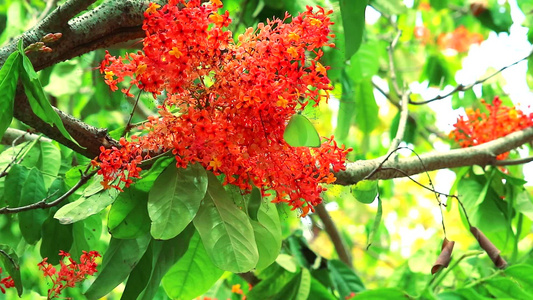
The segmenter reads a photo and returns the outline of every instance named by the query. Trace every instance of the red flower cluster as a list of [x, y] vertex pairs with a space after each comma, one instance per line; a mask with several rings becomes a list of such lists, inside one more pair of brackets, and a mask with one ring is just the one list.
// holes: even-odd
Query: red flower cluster
[[467, 30], [462, 24], [454, 30], [454, 32], [442, 34], [438, 36], [437, 44], [443, 49], [453, 49], [460, 53], [468, 51], [468, 50], [472, 44], [480, 44], [484, 40], [483, 36], [479, 33], [472, 33]]
[[[47, 262], [47, 258], [44, 258], [43, 261], [38, 264], [39, 269], [42, 271], [45, 277], [50, 277], [53, 283], [52, 288], [48, 290], [48, 299], [56, 297], [67, 287], [74, 287], [79, 282], [85, 280], [87, 275], [92, 275], [97, 272], [95, 258], [102, 256], [96, 251], [92, 251], [88, 252], [84, 251], [80, 258], [80, 263], [78, 263], [71, 258], [69, 253], [62, 251], [58, 254], [64, 258], [60, 262], [61, 267], [58, 273], [51, 264]], [[64, 259], [68, 259], [68, 263], [63, 262]]]
[[[14, 281], [10, 276], [4, 278], [0, 278], [0, 290], [4, 295], [5, 293], [7, 288], [15, 287], [15, 285]], [[2, 272], [2, 268], [0, 268], [0, 275]]]
[[[289, 203], [293, 208], [301, 208], [304, 215], [321, 201], [320, 194], [324, 189], [318, 183], [332, 183], [335, 179], [330, 169], [342, 171], [348, 150], [337, 146], [332, 137], [324, 140], [320, 148], [291, 147], [283, 139], [284, 130], [292, 115], [306, 106], [311, 99], [314, 106], [329, 96], [327, 91], [332, 89], [327, 74], [328, 69], [319, 62], [322, 46], [331, 46], [330, 12], [319, 7], [317, 12], [310, 7], [304, 12], [293, 18], [287, 14], [283, 20], [275, 19], [259, 25], [257, 29], [250, 28], [234, 42], [230, 31], [223, 31], [231, 22], [227, 10], [223, 15], [217, 12], [223, 5], [217, 0], [202, 5], [200, 0], [183, 1], [172, 0], [164, 7], [151, 3], [145, 14], [143, 28], [146, 32], [143, 52], [128, 54], [122, 59], [107, 54], [99, 69], [105, 76], [106, 82], [114, 91], [127, 76], [131, 78], [131, 84], [156, 96], [162, 94], [166, 96], [164, 104], [159, 107], [159, 117], [150, 117], [143, 127], [148, 133], [140, 137], [132, 136], [131, 142], [121, 141], [123, 149], [103, 149], [99, 164], [106, 183], [119, 176], [128, 184], [125, 170], [130, 178], [138, 176], [136, 165], [143, 153], [160, 153], [171, 149], [176, 158], [178, 167], [185, 167], [191, 163], [199, 163], [216, 174], [225, 174], [225, 184], [233, 184], [248, 192], [253, 184], [263, 191], [272, 190], [276, 192], [276, 201]], [[131, 96], [130, 89], [122, 89], [124, 93]]]
[[[475, 110], [467, 109], [467, 118], [466, 120], [461, 116], [454, 125], [455, 129], [450, 133], [450, 137], [459, 143], [461, 147], [468, 147], [478, 145], [507, 135], [513, 132], [533, 126], [533, 113], [527, 115], [520, 110], [513, 107], [507, 107], [502, 105], [502, 101], [496, 96], [490, 105], [483, 100], [481, 100], [487, 109], [489, 114], [482, 112], [478, 109]], [[504, 159], [508, 157], [509, 152], [497, 155], [497, 159]]]

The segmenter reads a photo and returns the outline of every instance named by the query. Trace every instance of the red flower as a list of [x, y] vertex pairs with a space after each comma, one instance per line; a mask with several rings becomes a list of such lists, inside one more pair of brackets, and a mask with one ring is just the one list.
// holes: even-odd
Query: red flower
[[[507, 107], [502, 105], [502, 101], [496, 96], [490, 105], [483, 100], [481, 100], [487, 109], [489, 114], [482, 112], [478, 109], [475, 110], [467, 109], [467, 118], [459, 117], [456, 124], [454, 125], [455, 129], [450, 133], [450, 137], [457, 141], [462, 148], [478, 145], [507, 135], [513, 132], [518, 131], [533, 126], [533, 113], [527, 115], [520, 110], [513, 107]], [[497, 155], [497, 159], [501, 160], [508, 157], [509, 152]]]
[[[11, 276], [7, 276], [9, 277], [1, 278], [0, 279], [0, 290], [3, 294], [7, 293], [5, 289], [13, 287], [15, 287], [15, 285], [14, 281]], [[0, 268], [0, 275], [2, 272], [2, 268]]]
[[[92, 275], [97, 271], [96, 269], [97, 265], [95, 261], [96, 257], [100, 257], [99, 253], [95, 251], [88, 252], [84, 251], [80, 258], [80, 263], [78, 263], [70, 257], [69, 253], [60, 250], [59, 255], [64, 258], [60, 262], [61, 269], [57, 272], [56, 270], [52, 265], [47, 262], [47, 258], [44, 258], [43, 261], [38, 264], [39, 269], [43, 272], [44, 276], [51, 279], [53, 284], [52, 288], [48, 290], [48, 299], [56, 297], [67, 287], [74, 287], [79, 282], [84, 281], [87, 275]], [[68, 263], [63, 262], [67, 259]]]
[[[331, 183], [334, 178], [330, 169], [343, 170], [347, 150], [336, 145], [332, 138], [323, 140], [321, 148], [290, 147], [283, 139], [284, 130], [291, 117], [311, 102], [313, 106], [328, 98], [328, 91], [332, 89], [327, 74], [329, 67], [320, 64], [321, 46], [332, 46], [329, 16], [332, 12], [319, 7], [317, 12], [310, 6], [304, 13], [292, 18], [287, 13], [283, 20], [275, 19], [259, 25], [257, 29], [250, 28], [234, 42], [231, 32], [222, 30], [231, 23], [227, 12], [219, 15], [220, 1], [201, 4], [200, 0], [173, 1], [157, 10], [152, 4], [146, 13], [143, 28], [146, 33], [143, 52], [128, 54], [123, 58], [116, 58], [107, 53], [99, 71], [105, 75], [107, 84], [113, 89], [127, 77], [131, 77], [131, 84], [156, 96], [165, 93], [165, 103], [159, 107], [159, 118], [151, 118], [143, 126], [147, 133], [129, 141], [121, 140], [122, 148], [102, 149], [99, 159], [105, 186], [117, 177], [128, 186], [139, 173], [137, 166], [142, 161], [142, 153], [172, 150], [177, 162], [177, 167], [185, 167], [191, 163], [198, 163], [218, 174], [225, 174], [225, 184], [232, 184], [249, 192], [253, 184], [263, 191], [272, 190], [276, 192], [276, 201], [286, 202], [295, 209], [320, 204], [321, 183]], [[313, 208], [303, 210], [304, 214]]]

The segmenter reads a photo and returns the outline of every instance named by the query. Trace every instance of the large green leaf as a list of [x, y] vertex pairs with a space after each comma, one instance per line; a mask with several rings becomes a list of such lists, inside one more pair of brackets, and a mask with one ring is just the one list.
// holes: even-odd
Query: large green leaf
[[355, 114], [355, 122], [358, 129], [367, 134], [371, 132], [376, 128], [379, 123], [379, 109], [376, 103], [374, 96], [372, 83], [370, 79], [365, 79], [356, 85], [355, 90], [355, 107], [356, 105]]
[[215, 176], [210, 172], [208, 172], [208, 186], [207, 191], [199, 210], [193, 222], [201, 237], [208, 255], [216, 266], [224, 270], [236, 273], [241, 273], [249, 271], [257, 265], [258, 259], [258, 252], [254, 236], [253, 228], [247, 215], [236, 206], [227, 194], [224, 188]]
[[283, 290], [285, 286], [290, 288], [294, 287], [293, 280], [298, 280], [300, 276], [300, 272], [294, 274], [286, 271], [280, 267], [269, 276], [270, 277], [264, 279], [255, 286], [253, 288], [247, 295], [247, 299], [252, 300], [260, 300], [289, 299], [291, 298], [279, 297], [282, 292], [287, 293]]
[[364, 291], [365, 289], [364, 285], [361, 280], [354, 271], [347, 266], [341, 261], [337, 260], [328, 260], [328, 266], [334, 286], [341, 296], [341, 299], [344, 299], [352, 293], [352, 292], [357, 293]]
[[152, 188], [154, 183], [158, 177], [171, 163], [175, 162], [175, 157], [161, 157], [155, 161], [155, 162], [147, 172], [142, 174], [142, 178], [135, 183], [135, 188], [141, 191], [145, 192], [149, 192]]
[[86, 299], [99, 299], [107, 294], [127, 278], [130, 273], [145, 253], [150, 243], [151, 239], [150, 235], [147, 234], [136, 239], [117, 239], [111, 238], [108, 248], [103, 257], [102, 265], [97, 274], [97, 278], [85, 293]]
[[337, 299], [322, 283], [313, 277], [311, 279], [311, 288], [309, 294], [312, 295], [312, 299], [317, 300], [333, 300]]
[[288, 144], [293, 147], [320, 147], [321, 143], [318, 133], [311, 122], [304, 116], [300, 114], [294, 114], [291, 118], [288, 124], [285, 129], [283, 137]]
[[26, 180], [29, 173], [29, 170], [25, 167], [19, 164], [15, 164], [11, 166], [11, 167], [7, 176], [5, 180], [5, 186], [10, 188], [5, 189], [3, 197], [4, 197], [5, 203], [11, 207], [17, 207], [20, 205], [21, 193], [22, 188]]
[[[148, 273], [150, 275], [144, 286], [140, 285], [142, 293], [138, 299], [152, 300], [157, 292], [163, 277], [172, 266], [180, 259], [181, 259], [188, 249], [190, 241], [195, 231], [194, 227], [191, 223], [185, 230], [173, 239], [162, 241], [157, 241], [153, 240], [151, 244], [152, 246], [151, 257], [153, 265], [150, 271], [143, 267], [135, 268], [129, 278], [126, 290], [134, 274], [143, 273], [139, 275], [144, 277], [144, 273]], [[133, 299], [137, 297], [127, 297], [123, 294], [122, 299]], [[140, 286], [134, 282], [136, 290]]]
[[404, 292], [399, 289], [395, 288], [379, 288], [381, 289], [370, 290], [364, 291], [358, 294], [357, 295], [354, 299], [359, 300], [364, 300], [369, 299], [367, 300], [384, 299], [409, 299], [410, 297]]
[[17, 51], [8, 56], [0, 71], [0, 140], [4, 133], [9, 126], [12, 120], [16, 87], [21, 67], [22, 58]]
[[379, 41], [375, 40], [371, 40], [362, 44], [360, 48], [356, 54], [352, 56], [350, 60], [350, 64], [346, 66], [346, 71], [347, 73], [353, 81], [358, 82], [364, 79], [369, 79], [378, 73], [380, 65], [380, 56], [384, 54], [384, 46]]
[[281, 226], [277, 210], [274, 204], [270, 203], [264, 203], [260, 208], [257, 216], [259, 221], [251, 221], [259, 254], [259, 259], [256, 268], [260, 270], [264, 269], [274, 262], [280, 253], [282, 240], [281, 235]]
[[[41, 209], [34, 209], [19, 213], [19, 225], [22, 235], [28, 244], [35, 244], [41, 237], [41, 231], [42, 225], [48, 216], [48, 211]], [[22, 188], [21, 193], [20, 205], [23, 206], [33, 204], [46, 198], [47, 194], [44, 184], [43, 176], [38, 169], [34, 168], [29, 171], [28, 176]]]
[[168, 296], [174, 299], [181, 299], [185, 300], [192, 299], [199, 296], [208, 291], [211, 286], [220, 278], [224, 272], [215, 266], [207, 254], [199, 234], [196, 232], [191, 238], [188, 249], [185, 253], [169, 270], [162, 280], [162, 284]]
[[533, 295], [529, 289], [524, 289], [515, 281], [509, 278], [501, 277], [497, 277], [489, 279], [484, 285], [495, 298], [504, 298], [513, 299], [528, 300], [533, 299]]
[[356, 106], [355, 98], [355, 94], [353, 90], [353, 80], [351, 80], [345, 69], [343, 69], [340, 77], [342, 90], [337, 119], [337, 127], [335, 130], [335, 137], [341, 141], [345, 139], [348, 135], [350, 129], [354, 122]]
[[147, 209], [148, 193], [138, 190], [136, 185], [126, 189], [121, 193], [120, 193], [112, 205], [108, 215], [108, 220], [107, 224], [109, 231], [114, 238], [123, 239], [129, 239], [136, 238], [150, 231], [150, 220]]
[[41, 153], [38, 163], [38, 169], [42, 172], [45, 185], [46, 188], [50, 187], [50, 184], [56, 179], [58, 174], [61, 167], [61, 154], [60, 150], [57, 146], [52, 143], [48, 142], [39, 142]]
[[[60, 224], [58, 220], [52, 217], [58, 208], [53, 206], [50, 210], [48, 217], [42, 225], [42, 240], [40, 250], [41, 257], [48, 257], [48, 262], [55, 265], [59, 263], [60, 257], [58, 254], [60, 250], [66, 251], [70, 251], [73, 241], [73, 229], [72, 224], [64, 225]], [[49, 189], [49, 197], [48, 201], [54, 201], [66, 192], [63, 181], [60, 179], [56, 179], [51, 185]]]
[[154, 244], [155, 240], [152, 239], [146, 251], [143, 256], [136, 265], [128, 277], [125, 287], [120, 299], [126, 300], [131, 299], [138, 299], [140, 295], [146, 287], [149, 281], [153, 270]]
[[34, 113], [40, 118], [51, 126], [56, 126], [63, 136], [81, 147], [71, 136], [64, 126], [62, 121], [58, 114], [54, 110], [47, 98], [41, 85], [38, 74], [35, 71], [31, 62], [28, 57], [24, 54], [24, 50], [19, 47], [19, 53], [22, 57], [22, 64], [24, 72], [21, 73], [22, 82], [24, 86], [24, 90], [28, 98], [31, 107]]
[[519, 264], [508, 267], [505, 271], [505, 274], [513, 279], [518, 282], [523, 289], [529, 291], [533, 291], [533, 266], [526, 264]]
[[368, 0], [362, 0], [354, 1], [348, 0], [339, 0], [342, 19], [345, 35], [345, 59], [349, 60], [353, 54], [357, 52], [361, 44], [365, 25], [365, 11]]
[[[6, 245], [0, 244], [0, 250], [2, 250], [0, 253], [0, 261], [3, 265], [4, 269], [12, 278], [15, 284], [16, 289], [19, 296], [22, 296], [23, 288], [21, 278], [19, 261], [18, 257], [16, 253], [10, 246]], [[5, 278], [5, 274], [1, 276]]]
[[115, 189], [108, 189], [89, 196], [83, 196], [78, 200], [68, 204], [59, 209], [54, 216], [54, 218], [58, 219], [61, 224], [71, 224], [84, 219], [92, 215], [99, 213], [113, 202], [119, 193], [119, 191]]
[[151, 232], [152, 236], [157, 239], [169, 239], [174, 237], [184, 230], [197, 214], [200, 204], [206, 193], [208, 181], [205, 169], [199, 164], [189, 164], [186, 169], [178, 168], [173, 165], [168, 166], [157, 178], [152, 188], [149, 193], [148, 202], [148, 213], [152, 221]]

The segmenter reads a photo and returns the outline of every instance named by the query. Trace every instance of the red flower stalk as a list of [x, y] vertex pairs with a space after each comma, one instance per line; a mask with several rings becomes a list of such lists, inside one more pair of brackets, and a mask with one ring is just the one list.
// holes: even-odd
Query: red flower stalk
[[[97, 265], [95, 261], [96, 257], [102, 256], [96, 251], [92, 251], [88, 252], [84, 251], [80, 258], [80, 263], [78, 263], [71, 258], [70, 254], [61, 250], [59, 254], [64, 259], [59, 262], [61, 267], [59, 271], [48, 262], [46, 257], [38, 265], [39, 269], [43, 272], [44, 276], [51, 279], [53, 284], [52, 288], [48, 290], [48, 300], [59, 296], [64, 289], [68, 287], [74, 287], [79, 282], [85, 280], [87, 275], [92, 275], [97, 271], [96, 269]], [[68, 262], [64, 263], [66, 259]]]
[[[225, 184], [233, 184], [246, 191], [252, 190], [252, 183], [266, 193], [267, 189], [277, 192], [275, 201], [286, 202], [294, 208], [301, 208], [304, 215], [321, 201], [320, 194], [324, 189], [318, 183], [332, 183], [335, 179], [329, 168], [336, 171], [344, 169], [345, 156], [349, 150], [337, 146], [332, 137], [324, 139], [321, 147], [312, 149], [304, 147], [291, 147], [283, 139], [284, 130], [292, 115], [301, 110], [312, 100], [314, 106], [327, 97], [332, 87], [327, 76], [328, 69], [319, 62], [323, 46], [332, 46], [329, 16], [332, 12], [319, 7], [317, 11], [308, 6], [306, 11], [293, 18], [287, 14], [283, 20], [275, 19], [259, 25], [257, 29], [250, 28], [234, 42], [231, 32], [222, 30], [231, 23], [228, 12], [219, 15], [220, 1], [203, 4], [198, 0], [184, 1], [171, 0], [163, 7], [151, 3], [145, 14], [143, 28], [146, 33], [143, 52], [128, 54], [122, 59], [107, 54], [99, 69], [112, 90], [118, 90], [118, 84], [127, 77], [131, 77], [131, 84], [156, 96], [165, 93], [165, 103], [159, 107], [159, 117], [151, 117], [142, 127], [148, 133], [139, 137], [133, 136], [130, 142], [121, 139], [122, 149], [103, 149], [98, 162], [105, 186], [117, 177], [128, 186], [131, 182], [130, 178], [138, 177], [138, 164], [143, 153], [173, 151], [179, 168], [192, 163], [199, 163], [216, 174], [225, 174]], [[131, 96], [129, 89], [122, 89], [124, 93]]]
[[[461, 116], [454, 125], [455, 129], [448, 135], [455, 140], [462, 148], [478, 145], [505, 136], [513, 132], [518, 131], [533, 126], [533, 113], [527, 115], [520, 110], [513, 107], [507, 107], [502, 105], [502, 101], [496, 96], [490, 105], [483, 100], [481, 100], [487, 109], [488, 114], [477, 109], [475, 111], [471, 109], [467, 109], [467, 119]], [[508, 157], [509, 152], [497, 155], [497, 159], [501, 160]]]
[[[4, 294], [6, 293], [6, 289], [8, 288], [15, 287], [15, 285], [14, 281], [11, 276], [7, 276], [9, 277], [1, 278], [0, 279], [0, 291]], [[0, 268], [0, 275], [2, 272], [2, 268]]]

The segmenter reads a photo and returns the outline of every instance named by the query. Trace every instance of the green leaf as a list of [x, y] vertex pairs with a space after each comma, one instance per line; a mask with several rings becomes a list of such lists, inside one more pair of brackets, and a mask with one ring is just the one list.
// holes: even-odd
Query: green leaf
[[51, 95], [55, 97], [61, 97], [65, 95], [72, 95], [79, 92], [80, 88], [82, 85], [82, 75], [84, 71], [80, 63], [79, 59], [72, 59], [72, 60], [61, 62], [53, 66], [53, 70], [50, 76], [49, 84], [44, 87], [44, 91]]
[[48, 100], [40, 83], [39, 78], [33, 67], [31, 62], [22, 49], [19, 48], [19, 53], [23, 59], [22, 63], [24, 72], [22, 72], [21, 76], [24, 89], [31, 107], [34, 113], [45, 122], [52, 126], [54, 124], [64, 137], [81, 147], [76, 140], [73, 139], [64, 126], [62, 121], [58, 114], [56, 113]]
[[368, 1], [366, 0], [353, 1], [349, 0], [339, 0], [343, 25], [345, 34], [345, 59], [348, 60], [355, 54], [361, 45], [365, 24], [365, 11]]
[[151, 243], [150, 243], [148, 248], [144, 254], [130, 274], [126, 283], [126, 285], [120, 299], [128, 300], [129, 299], [138, 299], [143, 291], [146, 287], [150, 279], [152, 270], [153, 270], [154, 244], [155, 240], [152, 239]]
[[352, 293], [352, 292], [357, 293], [364, 291], [365, 289], [364, 285], [361, 280], [354, 271], [347, 266], [340, 260], [328, 260], [328, 268], [331, 273], [331, 277], [336, 290], [338, 291], [342, 299], [344, 299]]
[[517, 281], [524, 290], [533, 291], [533, 266], [525, 264], [518, 264], [509, 267], [505, 270], [505, 274], [510, 277]]
[[10, 188], [5, 189], [3, 197], [7, 205], [11, 207], [16, 207], [20, 206], [21, 192], [23, 186], [29, 174], [29, 170], [25, 167], [19, 164], [15, 164], [11, 166], [11, 167], [6, 177], [5, 182], [5, 186]]
[[448, 0], [430, 0], [430, 6], [433, 8], [437, 10], [442, 10], [440, 9], [448, 8]]
[[38, 169], [42, 172], [45, 185], [46, 188], [50, 187], [50, 184], [56, 179], [60, 169], [61, 165], [61, 154], [60, 150], [57, 146], [52, 143], [48, 142], [39, 142], [41, 153], [38, 163]]
[[59, 263], [60, 258], [58, 254], [60, 250], [68, 251], [71, 247], [73, 243], [73, 228], [72, 224], [63, 225], [59, 223], [59, 221], [53, 218], [53, 214], [51, 214], [48, 219], [46, 219], [42, 226], [42, 240], [40, 250], [41, 257], [48, 257], [48, 262], [54, 265], [60, 264]]
[[353, 196], [360, 202], [365, 204], [369, 204], [373, 202], [376, 198], [378, 193], [378, 186], [376, 181], [370, 180], [363, 180], [350, 187]]
[[[48, 257], [48, 262], [55, 265], [59, 264], [60, 258], [58, 254], [60, 250], [69, 251], [73, 243], [73, 228], [71, 224], [67, 225], [61, 225], [58, 220], [54, 219], [53, 216], [58, 207], [52, 207], [48, 216], [42, 226], [42, 240], [40, 250], [41, 257]], [[49, 197], [48, 201], [54, 201], [66, 192], [63, 181], [60, 179], [56, 179], [51, 185], [49, 189]]]
[[290, 288], [294, 288], [295, 284], [294, 280], [295, 281], [299, 279], [301, 273], [299, 272], [295, 274], [288, 272], [281, 268], [278, 268], [272, 275], [255, 285], [252, 290], [248, 293], [247, 298], [249, 300], [263, 300], [286, 299], [292, 299], [285, 297], [281, 296], [282, 291], [286, 295], [288, 291], [283, 291], [284, 287]]
[[405, 13], [407, 9], [406, 7], [401, 0], [372, 0], [370, 4], [374, 7], [379, 11], [386, 14], [387, 15], [397, 15]]
[[526, 300], [533, 299], [533, 295], [527, 291], [523, 289], [514, 281], [508, 278], [500, 277], [496, 277], [486, 281], [484, 285], [495, 298], [499, 298], [520, 299]]
[[207, 191], [199, 210], [193, 222], [201, 237], [208, 255], [212, 260], [215, 265], [221, 269], [235, 273], [241, 273], [249, 271], [256, 266], [259, 258], [253, 230], [250, 220], [246, 214], [237, 207], [229, 197], [221, 184], [215, 176], [210, 172], [208, 172], [208, 186]]
[[[23, 291], [23, 287], [21, 279], [19, 260], [17, 255], [15, 251], [10, 246], [6, 245], [0, 244], [0, 260], [5, 270], [12, 278], [15, 284], [19, 297], [21, 296]], [[5, 275], [1, 276], [5, 278]]]
[[346, 72], [354, 82], [359, 82], [364, 79], [369, 79], [378, 73], [380, 65], [380, 56], [384, 53], [384, 49], [382, 45], [379, 41], [375, 40], [371, 40], [362, 44], [358, 52], [351, 57], [350, 62], [346, 67]]
[[382, 299], [408, 299], [410, 298], [407, 294], [400, 290], [396, 288], [379, 288], [381, 289], [370, 290], [364, 291], [358, 294], [357, 295], [356, 300], [362, 300], [369, 299], [367, 300]]
[[347, 138], [350, 129], [354, 122], [356, 107], [355, 94], [352, 88], [353, 82], [348, 75], [343, 67], [340, 80], [341, 80], [342, 92], [338, 113], [337, 120], [337, 127], [335, 130], [335, 137], [340, 140], [343, 140]]
[[89, 196], [84, 195], [78, 200], [65, 205], [58, 210], [54, 216], [54, 218], [58, 219], [61, 224], [71, 224], [87, 218], [92, 215], [99, 213], [113, 202], [119, 193], [119, 191], [115, 189], [108, 189]]
[[137, 186], [133, 186], [120, 193], [112, 205], [108, 215], [108, 220], [107, 225], [109, 231], [114, 238], [121, 239], [129, 239], [136, 238], [150, 231], [150, 220], [147, 209], [148, 197], [148, 193], [138, 190]]
[[[31, 210], [19, 213], [19, 225], [22, 235], [28, 244], [35, 244], [41, 237], [41, 230], [43, 222], [48, 218], [48, 211], [41, 209], [33, 209]], [[34, 168], [29, 171], [28, 176], [22, 187], [20, 205], [23, 206], [33, 204], [46, 198], [47, 194], [44, 184], [43, 176], [38, 169]]]
[[148, 202], [148, 213], [152, 221], [151, 234], [156, 239], [169, 239], [174, 237], [184, 230], [197, 214], [200, 204], [206, 193], [208, 183], [206, 171], [200, 164], [189, 164], [187, 169], [177, 168], [173, 165], [168, 166], [157, 178], [152, 188], [149, 193]]
[[102, 265], [97, 274], [97, 278], [85, 293], [86, 299], [99, 299], [106, 295], [127, 278], [130, 273], [135, 267], [146, 251], [151, 240], [151, 236], [147, 234], [136, 239], [122, 239], [122, 240], [111, 238], [108, 248], [103, 257]]
[[0, 140], [4, 133], [9, 126], [12, 120], [13, 114], [15, 93], [21, 66], [22, 59], [18, 52], [14, 52], [8, 56], [0, 71]]
[[374, 98], [373, 87], [370, 79], [365, 79], [356, 85], [355, 89], [356, 93], [355, 98], [355, 104], [356, 108], [355, 113], [355, 121], [358, 129], [367, 134], [372, 132], [376, 128], [379, 123], [379, 109]]
[[195, 232], [190, 241], [188, 249], [185, 253], [170, 269], [162, 279], [162, 284], [168, 296], [173, 299], [182, 299], [186, 300], [195, 298], [208, 291], [213, 284], [217, 281], [224, 272], [215, 266], [209, 257], [205, 249], [199, 234]]
[[294, 114], [291, 118], [286, 128], [283, 136], [285, 140], [290, 146], [295, 147], [320, 147], [321, 143], [318, 133], [311, 122], [304, 116], [300, 114]]
[[259, 259], [256, 268], [257, 270], [261, 270], [272, 264], [276, 259], [280, 253], [282, 240], [281, 235], [281, 226], [277, 209], [273, 203], [266, 203], [260, 206], [257, 217], [258, 221], [251, 221], [252, 226], [253, 228], [259, 256]]
[[[182, 258], [188, 249], [190, 241], [195, 231], [194, 227], [191, 223], [185, 230], [173, 239], [162, 241], [152, 241], [152, 253], [153, 267], [150, 273], [149, 279], [147, 282], [146, 287], [139, 298], [149, 300], [154, 299], [154, 296], [158, 290], [162, 279], [167, 272], [176, 262]], [[144, 273], [149, 271], [141, 267], [138, 271]], [[131, 297], [126, 297], [123, 295], [123, 299], [134, 299]]]
[[251, 195], [248, 204], [247, 208], [248, 214], [252, 220], [257, 221], [258, 221], [258, 212], [260, 208], [262, 203], [262, 199], [261, 192], [258, 188], [254, 186], [252, 189]]
[[293, 256], [286, 254], [281, 253], [283, 254], [279, 254], [275, 261], [280, 266], [287, 271], [291, 273], [295, 273], [298, 269], [298, 267]]
[[313, 299], [316, 300], [336, 300], [337, 298], [333, 296], [329, 290], [319, 281], [313, 277], [311, 279], [311, 288], [309, 294], [312, 295]]
[[161, 157], [155, 161], [155, 162], [147, 172], [142, 174], [142, 178], [135, 183], [135, 188], [143, 192], [149, 192], [152, 188], [154, 183], [160, 174], [171, 164], [176, 161], [174, 157]]
[[378, 204], [376, 216], [372, 227], [370, 231], [368, 236], [367, 249], [369, 248], [372, 243], [374, 239], [374, 237], [378, 230], [381, 223], [382, 215], [382, 202], [379, 196], [377, 196]]

